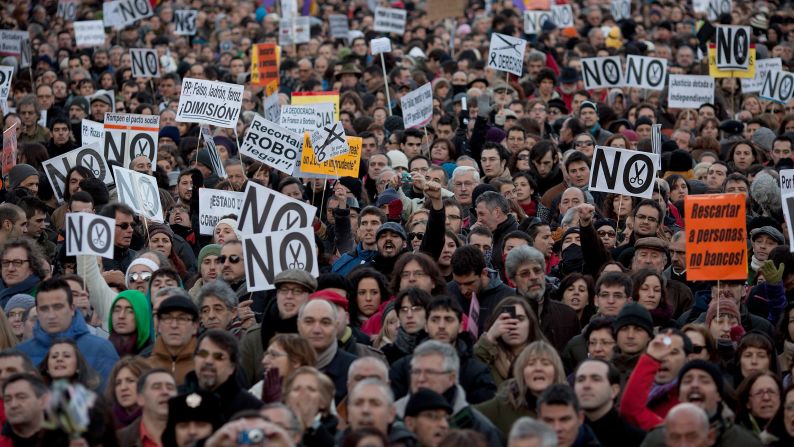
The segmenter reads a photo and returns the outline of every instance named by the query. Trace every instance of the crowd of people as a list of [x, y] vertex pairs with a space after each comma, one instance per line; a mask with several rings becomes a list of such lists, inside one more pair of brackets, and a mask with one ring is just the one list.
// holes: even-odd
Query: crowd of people
[[[27, 32], [32, 61], [7, 53], [0, 64], [15, 68], [4, 112], [3, 185], [0, 200], [0, 446], [226, 446], [249, 445], [370, 447], [521, 446], [794, 446], [794, 260], [784, 204], [794, 141], [794, 98], [783, 104], [763, 98], [735, 77], [715, 78], [714, 101], [689, 109], [669, 108], [667, 90], [651, 91], [632, 86], [586, 91], [582, 75], [583, 58], [637, 55], [666, 58], [669, 74], [708, 75], [709, 24], [751, 26], [755, 60], [778, 58], [786, 71], [794, 58], [794, 14], [787, 0], [716, 2], [634, 1], [629, 17], [616, 20], [610, 0], [555, 1], [572, 7], [574, 26], [562, 28], [548, 19], [537, 34], [524, 34], [523, 9], [550, 9], [549, 1], [298, 1], [297, 14], [311, 16], [309, 41], [280, 46], [278, 103], [287, 106], [296, 92], [338, 92], [338, 117], [347, 134], [362, 139], [359, 175], [327, 179], [293, 177], [238, 152], [254, 117], [265, 114], [266, 88], [251, 83], [252, 45], [279, 42], [280, 19], [290, 2], [150, 0], [154, 14], [120, 30], [107, 29], [105, 46], [79, 49], [63, 4], [76, 5], [76, 21], [101, 18], [102, 1], [8, 1], [0, 7], [0, 28]], [[243, 192], [251, 182], [316, 207], [313, 226], [319, 276], [302, 269], [282, 269], [272, 278], [273, 290], [250, 290], [238, 213], [221, 217], [210, 235], [201, 233], [199, 188]], [[156, 161], [140, 154], [125, 167], [156, 178], [165, 222], [144, 219], [91, 169], [74, 165], [63, 178], [62, 202], [43, 163], [88, 144], [83, 120], [102, 123], [107, 112], [160, 115]], [[746, 199], [747, 278], [688, 279], [685, 200], [703, 194], [740, 194]], [[661, 160], [651, 199], [591, 190], [590, 175], [595, 146], [652, 152], [653, 125], [661, 124]], [[207, 145], [198, 124], [176, 121], [182, 83], [189, 78], [244, 85], [237, 128], [211, 127], [213, 145]], [[112, 258], [66, 254], [66, 214], [94, 213], [114, 220]], [[492, 32], [528, 40], [520, 76], [487, 68]], [[392, 49], [381, 57], [370, 54], [376, 6], [407, 10], [405, 33], [388, 35]], [[424, 128], [405, 128], [400, 98], [431, 82], [433, 117]], [[155, 48], [162, 72], [159, 78], [133, 78], [129, 49]], [[197, 9], [195, 35], [175, 34], [174, 15], [181, 9]], [[331, 14], [348, 18], [349, 39], [330, 38]]]

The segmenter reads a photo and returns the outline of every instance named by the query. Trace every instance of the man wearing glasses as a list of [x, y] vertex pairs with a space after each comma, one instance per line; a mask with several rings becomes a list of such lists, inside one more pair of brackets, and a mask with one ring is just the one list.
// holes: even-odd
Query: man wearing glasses
[[172, 372], [178, 386], [184, 385], [186, 375], [194, 369], [193, 357], [196, 350], [196, 336], [199, 324], [199, 311], [193, 300], [186, 295], [181, 294], [168, 297], [160, 303], [156, 313], [155, 328], [157, 332], [157, 338], [151, 354], [147, 360], [151, 368], [163, 368]]
[[221, 253], [217, 260], [221, 266], [221, 274], [222, 278], [235, 292], [240, 302], [252, 300], [251, 308], [260, 315], [264, 311], [265, 303], [265, 296], [264, 292], [249, 292], [247, 288], [247, 282], [245, 276], [245, 270], [243, 260], [243, 250], [241, 241], [237, 240], [233, 240], [225, 243], [221, 249]]
[[112, 203], [102, 209], [100, 215], [110, 218], [115, 219], [114, 250], [112, 259], [103, 258], [103, 267], [105, 271], [116, 270], [126, 272], [132, 262], [135, 258], [137, 254], [134, 250], [130, 249], [134, 228], [134, 212], [129, 206], [119, 203]]
[[226, 330], [212, 329], [203, 334], [199, 341], [194, 358], [194, 369], [187, 374], [184, 385], [179, 388], [183, 394], [201, 391], [215, 393], [220, 399], [220, 408], [223, 422], [228, 421], [234, 413], [244, 410], [259, 410], [264, 404], [246, 389], [241, 387], [236, 377], [236, 365], [238, 364], [239, 352], [238, 340]]

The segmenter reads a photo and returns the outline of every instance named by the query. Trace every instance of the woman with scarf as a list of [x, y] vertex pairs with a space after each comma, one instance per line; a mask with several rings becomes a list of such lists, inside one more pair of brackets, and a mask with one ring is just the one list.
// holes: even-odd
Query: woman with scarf
[[107, 396], [112, 405], [112, 409], [116, 428], [119, 429], [123, 428], [134, 422], [141, 414], [141, 408], [137, 402], [137, 383], [140, 376], [151, 368], [145, 360], [140, 357], [132, 357], [128, 356], [120, 359], [115, 365], [109, 377], [107, 392]]

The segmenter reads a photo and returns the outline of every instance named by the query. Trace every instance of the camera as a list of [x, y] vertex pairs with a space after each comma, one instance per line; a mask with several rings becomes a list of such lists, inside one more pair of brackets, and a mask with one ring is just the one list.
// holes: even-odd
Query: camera
[[241, 432], [238, 434], [237, 445], [252, 445], [261, 443], [265, 438], [264, 432], [260, 429], [253, 429]]

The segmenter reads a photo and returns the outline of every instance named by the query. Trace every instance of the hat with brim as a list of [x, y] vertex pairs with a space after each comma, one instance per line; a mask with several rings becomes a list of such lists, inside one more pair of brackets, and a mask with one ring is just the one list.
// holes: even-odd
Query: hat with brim
[[362, 77], [362, 73], [356, 65], [352, 64], [345, 64], [342, 68], [336, 75], [336, 79], [338, 80], [344, 75], [354, 75], [358, 78]]

